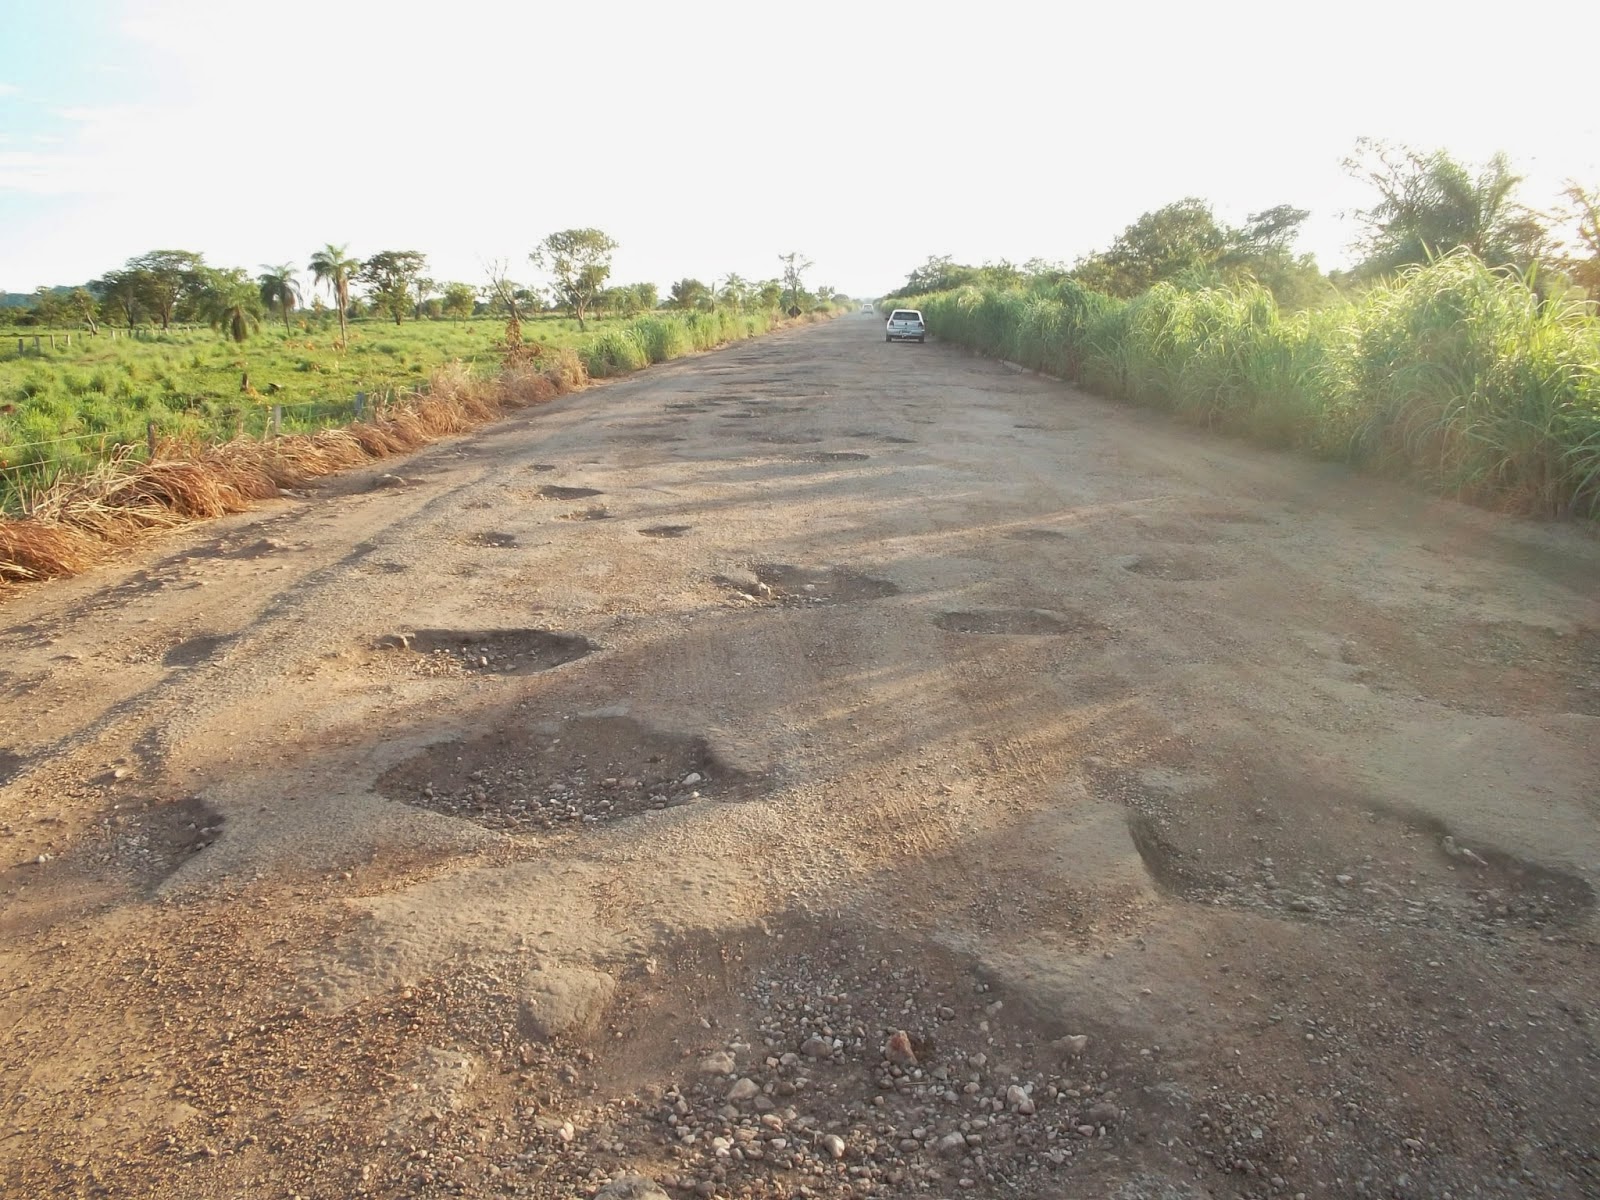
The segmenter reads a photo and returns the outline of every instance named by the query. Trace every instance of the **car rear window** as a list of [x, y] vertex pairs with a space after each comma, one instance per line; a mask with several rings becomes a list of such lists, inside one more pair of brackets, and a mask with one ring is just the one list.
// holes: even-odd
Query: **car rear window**
[[906, 321], [915, 320], [919, 321], [922, 319], [919, 311], [913, 310], [895, 310], [892, 314], [890, 319], [896, 321]]

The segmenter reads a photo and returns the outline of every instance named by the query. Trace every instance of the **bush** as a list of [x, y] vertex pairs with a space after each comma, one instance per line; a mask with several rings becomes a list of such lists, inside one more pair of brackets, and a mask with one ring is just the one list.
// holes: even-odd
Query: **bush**
[[1286, 316], [1267, 291], [1254, 285], [1186, 290], [1163, 283], [1124, 303], [1068, 284], [1053, 288], [964, 288], [919, 299], [934, 336], [1062, 377], [1117, 400], [1164, 409], [1193, 422], [1419, 479], [1438, 490], [1476, 501], [1543, 512], [1600, 515], [1600, 318], [1584, 304], [1541, 297], [1523, 278], [1460, 252], [1413, 270], [1353, 301]]

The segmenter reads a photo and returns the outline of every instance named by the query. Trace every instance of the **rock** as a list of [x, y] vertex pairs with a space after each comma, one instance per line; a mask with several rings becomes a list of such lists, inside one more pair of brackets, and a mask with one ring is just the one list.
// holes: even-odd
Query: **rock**
[[1348, 874], [1339, 874], [1335, 876], [1335, 882], [1341, 887], [1349, 887], [1354, 881], [1352, 876]]
[[603, 1186], [595, 1195], [594, 1200], [668, 1200], [667, 1194], [652, 1180], [644, 1176], [632, 1175], [620, 1176]]
[[843, 1138], [836, 1134], [826, 1134], [821, 1139], [821, 1144], [834, 1159], [842, 1159], [846, 1151], [846, 1144]]
[[732, 1103], [737, 1103], [747, 1101], [760, 1094], [760, 1086], [748, 1077], [744, 1077], [735, 1082], [730, 1088], [726, 1098]]
[[519, 993], [521, 1000], [520, 1023], [525, 1035], [537, 1040], [548, 1041], [558, 1037], [581, 1038], [596, 1031], [615, 994], [615, 980], [605, 973], [582, 967], [546, 967], [530, 972], [523, 980]]
[[1057, 1039], [1051, 1043], [1052, 1048], [1066, 1056], [1075, 1057], [1082, 1055], [1087, 1047], [1088, 1035], [1079, 1034], [1071, 1035]]
[[884, 1056], [892, 1063], [906, 1067], [916, 1067], [918, 1062], [908, 1034], [903, 1031], [897, 1031], [889, 1038], [884, 1051]]
[[938, 1139], [936, 1147], [939, 1153], [948, 1155], [966, 1151], [966, 1138], [961, 1132], [950, 1132]]
[[693, 772], [683, 777], [682, 784], [685, 786], [692, 786], [704, 782], [704, 776], [697, 772]]
[[732, 1074], [735, 1069], [735, 1058], [731, 1052], [724, 1050], [713, 1052], [700, 1062], [698, 1071], [708, 1074]]
[[1100, 1102], [1090, 1107], [1085, 1114], [1085, 1119], [1098, 1125], [1103, 1124], [1114, 1124], [1118, 1119], [1120, 1114], [1117, 1106], [1109, 1102]]
[[1012, 1085], [1007, 1088], [1005, 1096], [1006, 1107], [1023, 1115], [1032, 1115], [1035, 1111], [1035, 1105], [1027, 1091], [1018, 1085]]
[[813, 1058], [822, 1058], [831, 1057], [833, 1053], [833, 1045], [829, 1040], [813, 1035], [805, 1040], [800, 1047], [802, 1053]]

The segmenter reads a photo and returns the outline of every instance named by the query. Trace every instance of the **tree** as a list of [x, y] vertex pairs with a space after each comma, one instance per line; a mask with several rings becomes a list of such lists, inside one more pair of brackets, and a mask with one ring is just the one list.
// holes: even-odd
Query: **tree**
[[416, 251], [382, 251], [366, 260], [358, 269], [357, 278], [371, 288], [370, 299], [375, 311], [390, 315], [397, 325], [402, 323], [404, 315], [413, 309], [412, 294], [426, 266], [426, 256]]
[[978, 268], [954, 263], [951, 255], [931, 256], [923, 264], [908, 275], [906, 285], [892, 293], [890, 297], [904, 297], [950, 290], [979, 282], [980, 272]]
[[641, 282], [631, 286], [637, 306], [639, 311], [652, 311], [658, 306], [659, 302], [658, 286], [652, 282]]
[[684, 278], [674, 283], [669, 290], [669, 306], [677, 309], [688, 310], [702, 307], [711, 299], [710, 289], [703, 282], [693, 278]]
[[761, 282], [756, 291], [755, 298], [756, 302], [761, 309], [769, 311], [779, 309], [783, 299], [783, 284], [779, 281], [774, 279]]
[[445, 316], [457, 321], [470, 317], [474, 310], [478, 291], [470, 284], [459, 282], [451, 282], [444, 285], [442, 311]]
[[142, 301], [141, 281], [135, 272], [126, 268], [108, 272], [98, 280], [91, 282], [90, 289], [99, 296], [104, 310], [109, 315], [112, 311], [121, 316], [125, 325], [131, 329], [137, 322]]
[[236, 343], [242, 343], [252, 330], [259, 328], [262, 315], [261, 286], [241, 269], [210, 270], [197, 300], [201, 313], [213, 328], [221, 330]]
[[1522, 177], [1513, 173], [1505, 154], [1497, 154], [1476, 172], [1440, 149], [1427, 154], [1363, 137], [1344, 165], [1350, 174], [1375, 188], [1379, 197], [1373, 205], [1354, 214], [1367, 226], [1360, 245], [1365, 257], [1358, 271], [1367, 276], [1380, 275], [1464, 248], [1491, 266], [1511, 265], [1525, 270], [1547, 255], [1549, 234], [1541, 218], [1514, 198]]
[[803, 308], [803, 302], [806, 295], [803, 280], [803, 273], [814, 265], [810, 260], [806, 260], [799, 252], [792, 252], [786, 255], [780, 255], [779, 260], [783, 265], [782, 301], [784, 309], [793, 315]]
[[431, 278], [426, 277], [419, 274], [412, 282], [413, 289], [415, 294], [415, 315], [420, 321], [437, 289], [437, 282]]
[[326, 286], [338, 309], [341, 345], [348, 345], [347, 313], [350, 307], [350, 282], [362, 265], [360, 260], [347, 255], [348, 244], [336, 246], [330, 243], [314, 253], [308, 267], [313, 273], [316, 285]]
[[491, 308], [506, 313], [507, 323], [503, 339], [499, 346], [503, 364], [509, 368], [515, 368], [538, 356], [539, 346], [525, 343], [522, 335], [521, 312], [536, 299], [530, 291], [509, 278], [507, 273], [508, 265], [504, 260], [496, 260], [486, 265], [488, 281], [484, 291]]
[[291, 332], [290, 315], [301, 303], [302, 295], [293, 265], [285, 263], [278, 265], [264, 265], [258, 280], [260, 299], [269, 311], [275, 311], [281, 314], [285, 327], [286, 333]]
[[168, 328], [181, 302], [195, 297], [204, 286], [205, 265], [201, 254], [174, 250], [157, 250], [128, 260], [124, 269], [137, 279], [141, 304], [157, 318], [164, 330]]
[[1569, 204], [1562, 216], [1573, 223], [1576, 242], [1570, 246], [1562, 264], [1575, 285], [1584, 289], [1590, 299], [1600, 300], [1600, 187], [1589, 189], [1569, 180], [1563, 194]]
[[719, 296], [722, 302], [736, 308], [743, 308], [751, 292], [751, 284], [737, 274], [729, 274], [725, 281]]
[[66, 310], [74, 317], [88, 327], [91, 336], [98, 336], [98, 305], [94, 297], [86, 287], [79, 287], [72, 290], [65, 300]]
[[559, 299], [578, 320], [580, 330], [585, 328], [585, 316], [594, 298], [604, 287], [610, 273], [612, 255], [619, 244], [602, 231], [591, 227], [552, 232], [528, 257], [538, 267], [548, 270], [553, 277]]
[[33, 317], [36, 323], [52, 328], [66, 320], [67, 310], [66, 304], [56, 290], [41, 285], [36, 291], [32, 311]]
[[1074, 268], [1073, 275], [1083, 286], [1125, 299], [1137, 295], [1158, 282], [1203, 277], [1228, 250], [1229, 233], [1216, 221], [1208, 204], [1199, 198], [1189, 197], [1145, 214], [1125, 229], [1108, 250], [1087, 257]]

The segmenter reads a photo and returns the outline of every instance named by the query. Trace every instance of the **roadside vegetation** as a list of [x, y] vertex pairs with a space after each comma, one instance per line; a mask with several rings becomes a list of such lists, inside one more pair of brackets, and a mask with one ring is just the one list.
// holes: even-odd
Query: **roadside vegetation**
[[36, 494], [110, 459], [126, 463], [149, 457], [153, 445], [200, 447], [242, 437], [264, 438], [346, 424], [427, 389], [439, 370], [485, 380], [557, 353], [569, 354], [588, 377], [604, 378], [764, 332], [783, 319], [833, 312], [839, 306], [829, 289], [807, 290], [784, 255], [785, 278], [752, 283], [729, 275], [716, 291], [694, 279], [679, 280], [663, 301], [654, 283], [612, 285], [610, 261], [617, 243], [597, 229], [553, 232], [529, 257], [530, 266], [548, 274], [547, 287], [518, 282], [503, 262], [490, 267], [486, 283], [437, 282], [427, 277], [427, 257], [415, 251], [382, 251], [362, 260], [337, 243], [313, 251], [303, 271], [288, 263], [263, 266], [258, 274], [211, 267], [196, 252], [158, 251], [138, 256], [82, 288], [40, 290], [26, 306], [0, 307], [0, 512], [32, 511]]
[[1109, 398], [1167, 410], [1191, 422], [1422, 482], [1439, 492], [1488, 506], [1549, 515], [1600, 517], [1600, 249], [1595, 237], [1593, 197], [1572, 186], [1574, 239], [1563, 244], [1551, 218], [1516, 203], [1516, 178], [1501, 158], [1475, 173], [1448, 157], [1364, 144], [1349, 165], [1379, 193], [1365, 217], [1364, 260], [1349, 273], [1325, 275], [1290, 246], [1305, 212], [1284, 205], [1252, 217], [1241, 231], [1220, 226], [1204, 203], [1190, 198], [1139, 218], [1111, 247], [1068, 268], [1041, 262], [973, 268], [931, 258], [883, 305], [916, 304], [938, 338], [1064, 378]]
[[280, 489], [402, 452], [608, 377], [767, 332], [784, 323], [821, 319], [851, 307], [847, 297], [805, 287], [796, 255], [784, 256], [785, 277], [754, 284], [730, 275], [717, 290], [691, 279], [677, 281], [663, 303], [654, 284], [609, 285], [611, 239], [596, 229], [553, 233], [529, 258], [555, 278], [548, 291], [515, 281], [504, 262], [490, 265], [485, 285], [437, 284], [421, 276], [427, 260], [413, 251], [384, 252], [362, 261], [333, 243], [312, 254], [307, 273], [333, 304], [329, 308], [289, 263], [264, 267], [258, 276], [206, 267], [200, 255], [167, 251], [141, 256], [87, 288], [41, 291], [0, 337], [0, 585], [75, 573], [140, 532], [241, 510]]

